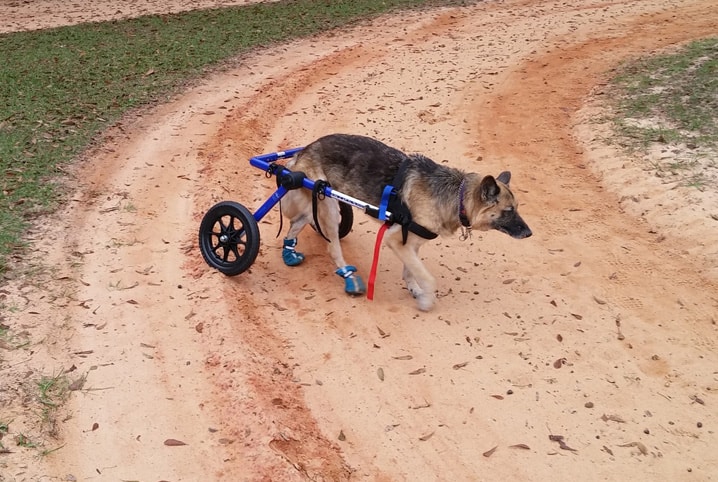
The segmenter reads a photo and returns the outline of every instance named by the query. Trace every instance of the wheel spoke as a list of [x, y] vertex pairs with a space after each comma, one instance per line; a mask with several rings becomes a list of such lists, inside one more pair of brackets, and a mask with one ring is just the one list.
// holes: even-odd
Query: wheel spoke
[[234, 244], [231, 244], [230, 248], [233, 254], [235, 255], [236, 259], [240, 259], [241, 257], [238, 249], [237, 244], [233, 243]]

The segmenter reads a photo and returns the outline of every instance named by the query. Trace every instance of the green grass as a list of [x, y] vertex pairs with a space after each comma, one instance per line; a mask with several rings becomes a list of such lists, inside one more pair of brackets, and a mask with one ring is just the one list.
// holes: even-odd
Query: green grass
[[718, 37], [693, 42], [673, 53], [635, 60], [623, 66], [611, 83], [616, 100], [616, 115], [614, 119], [618, 132], [628, 140], [627, 146], [643, 150], [652, 143], [685, 143], [691, 150], [699, 147], [712, 148], [718, 146], [718, 71]]
[[258, 47], [339, 28], [357, 20], [399, 8], [465, 3], [457, 0], [287, 0], [278, 2], [189, 12], [173, 15], [148, 16], [135, 19], [0, 35], [0, 194], [0, 273], [6, 269], [9, 256], [23, 248], [23, 235], [33, 217], [51, 212], [62, 197], [62, 167], [80, 154], [96, 135], [131, 109], [164, 100], [183, 85], [228, 60]]
[[59, 374], [48, 376], [42, 376], [36, 383], [38, 394], [37, 399], [41, 405], [40, 418], [44, 432], [53, 437], [57, 437], [57, 416], [59, 408], [69, 397], [70, 393], [70, 381], [62, 370]]

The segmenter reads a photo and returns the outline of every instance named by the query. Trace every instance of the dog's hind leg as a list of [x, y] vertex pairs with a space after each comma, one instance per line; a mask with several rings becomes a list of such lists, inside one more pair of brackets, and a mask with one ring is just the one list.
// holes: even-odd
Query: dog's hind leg
[[345, 292], [351, 295], [363, 295], [366, 291], [366, 287], [361, 277], [356, 272], [356, 266], [348, 265], [344, 259], [339, 236], [339, 227], [341, 220], [341, 215], [338, 200], [327, 198], [319, 202], [317, 215], [319, 224], [322, 232], [329, 240], [328, 247], [329, 254], [337, 267], [335, 273], [343, 278], [345, 286]]
[[283, 214], [290, 219], [290, 227], [283, 243], [282, 257], [286, 266], [296, 266], [302, 263], [305, 259], [304, 255], [296, 250], [297, 240], [297, 236], [305, 226], [311, 222], [311, 199], [304, 193], [300, 191], [289, 191], [282, 200], [281, 207]]
[[418, 308], [423, 311], [427, 311], [431, 309], [435, 302], [436, 296], [436, 282], [433, 276], [428, 271], [418, 255], [418, 250], [425, 240], [415, 235], [410, 234], [405, 245], [402, 241], [401, 226], [396, 225], [387, 233], [386, 242], [387, 246], [393, 251], [404, 265], [403, 277], [409, 290], [416, 300]]

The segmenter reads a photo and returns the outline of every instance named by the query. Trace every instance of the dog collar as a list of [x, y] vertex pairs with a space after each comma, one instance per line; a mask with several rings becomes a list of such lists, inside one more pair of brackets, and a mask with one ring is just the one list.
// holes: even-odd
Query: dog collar
[[463, 179], [460, 185], [459, 194], [459, 213], [458, 211], [460, 221], [462, 226], [466, 228], [470, 228], [471, 224], [466, 213], [466, 209], [464, 204], [465, 186], [465, 179]]

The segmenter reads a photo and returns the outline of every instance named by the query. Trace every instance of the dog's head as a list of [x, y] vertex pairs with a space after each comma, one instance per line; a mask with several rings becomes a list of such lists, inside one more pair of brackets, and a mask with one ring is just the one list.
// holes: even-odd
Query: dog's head
[[495, 178], [489, 175], [482, 178], [473, 193], [476, 209], [474, 209], [470, 220], [473, 228], [485, 231], [495, 229], [518, 239], [526, 238], [532, 235], [532, 231], [517, 212], [518, 205], [509, 187], [511, 172], [505, 171]]

